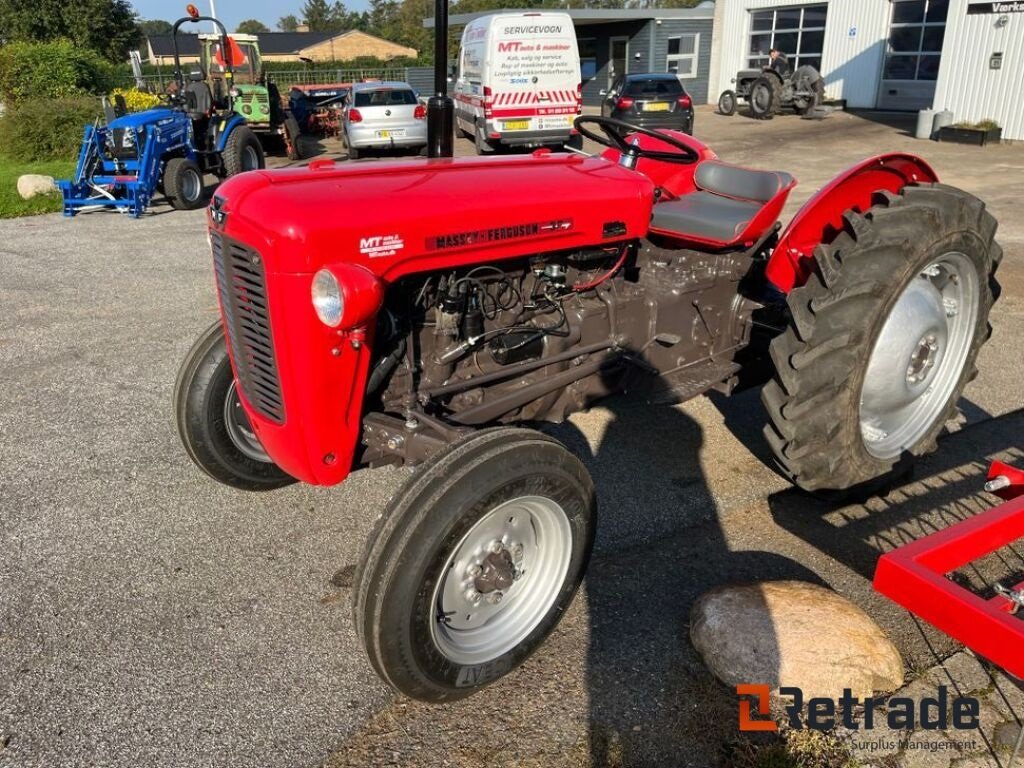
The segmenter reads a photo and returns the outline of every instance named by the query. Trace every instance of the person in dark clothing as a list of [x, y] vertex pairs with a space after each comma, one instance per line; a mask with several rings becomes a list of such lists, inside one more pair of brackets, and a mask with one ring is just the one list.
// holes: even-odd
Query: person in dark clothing
[[790, 72], [790, 67], [788, 59], [786, 55], [776, 48], [773, 48], [769, 50], [770, 64], [765, 68], [774, 71], [784, 80]]

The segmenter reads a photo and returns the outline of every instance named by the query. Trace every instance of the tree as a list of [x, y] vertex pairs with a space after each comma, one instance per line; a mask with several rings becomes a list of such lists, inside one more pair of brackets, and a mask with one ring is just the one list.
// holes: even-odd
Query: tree
[[282, 16], [277, 22], [277, 29], [284, 32], [295, 32], [300, 23], [297, 17], [293, 14], [288, 14], [290, 15]]
[[96, 51], [111, 62], [122, 62], [127, 59], [128, 51], [138, 43], [140, 33], [136, 14], [128, 0], [79, 0], [73, 3], [62, 0], [0, 0], [0, 29], [6, 42], [27, 41], [41, 42], [64, 38], [81, 47]]
[[172, 33], [173, 29], [173, 24], [165, 20], [153, 19], [151, 20], [141, 20], [138, 25], [142, 36], [147, 37], [159, 35], [168, 35]]
[[301, 9], [302, 16], [310, 31], [317, 32], [328, 32], [339, 31], [334, 27], [335, 21], [334, 10], [327, 0], [306, 0]]
[[242, 21], [237, 25], [236, 32], [243, 34], [250, 34], [257, 35], [261, 33], [269, 33], [271, 30], [262, 22], [256, 19], [248, 19]]

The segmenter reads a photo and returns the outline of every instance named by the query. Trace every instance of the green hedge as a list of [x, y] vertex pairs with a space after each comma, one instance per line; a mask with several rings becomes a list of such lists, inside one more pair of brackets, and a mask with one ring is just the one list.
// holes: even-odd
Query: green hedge
[[13, 43], [0, 48], [0, 98], [9, 106], [25, 100], [64, 97], [87, 93], [101, 93], [109, 91], [114, 83], [116, 68], [93, 51], [77, 47], [65, 39], [43, 43]]
[[44, 98], [24, 100], [8, 107], [0, 120], [0, 146], [5, 156], [20, 162], [34, 162], [48, 160], [73, 160], [77, 158], [86, 124], [91, 123], [103, 112], [99, 98], [92, 96], [64, 96], [56, 98]]

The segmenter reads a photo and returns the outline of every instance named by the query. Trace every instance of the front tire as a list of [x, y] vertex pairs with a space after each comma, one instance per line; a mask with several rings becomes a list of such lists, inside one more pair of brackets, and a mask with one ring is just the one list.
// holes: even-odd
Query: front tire
[[252, 430], [240, 402], [221, 324], [219, 320], [203, 333], [186, 356], [178, 375], [173, 396], [176, 426], [184, 447], [195, 464], [212, 478], [222, 483], [242, 490], [257, 491], [273, 490], [294, 483], [294, 479], [278, 468], [266, 454]]
[[173, 207], [179, 210], [196, 210], [204, 205], [204, 194], [203, 175], [198, 165], [194, 162], [186, 158], [177, 157], [169, 159], [166, 164], [162, 178], [162, 184], [164, 193]]
[[732, 90], [725, 90], [720, 96], [718, 103], [718, 109], [720, 114], [726, 116], [731, 116], [735, 114], [737, 105], [737, 100], [736, 93]]
[[222, 155], [222, 160], [226, 177], [232, 177], [244, 172], [265, 168], [265, 157], [263, 149], [257, 137], [249, 127], [239, 126], [232, 130], [226, 142]]
[[434, 703], [463, 698], [515, 669], [543, 642], [568, 608], [584, 574], [594, 538], [596, 507], [593, 485], [582, 463], [554, 439], [525, 429], [500, 428], [474, 433], [428, 460], [393, 498], [370, 538], [355, 580], [354, 619], [370, 662], [382, 679], [410, 697]]
[[302, 150], [299, 125], [295, 118], [290, 115], [285, 119], [283, 125], [286, 154], [287, 159], [291, 161], [297, 161], [302, 159]]
[[977, 375], [976, 357], [990, 335], [989, 312], [1000, 291], [994, 276], [1003, 252], [994, 239], [997, 224], [980, 200], [954, 187], [935, 184], [906, 187], [901, 194], [878, 193], [875, 205], [863, 214], [846, 212], [843, 231], [830, 243], [814, 250], [816, 269], [804, 286], [793, 290], [788, 298], [791, 326], [770, 345], [776, 375], [761, 393], [771, 421], [764, 431], [784, 475], [797, 485], [811, 491], [880, 488], [908, 470], [914, 458], [935, 451], [939, 433], [954, 414], [964, 388]]

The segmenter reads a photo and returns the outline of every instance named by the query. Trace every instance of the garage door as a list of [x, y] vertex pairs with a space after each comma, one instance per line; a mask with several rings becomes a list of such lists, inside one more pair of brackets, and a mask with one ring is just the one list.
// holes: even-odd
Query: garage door
[[949, 0], [894, 0], [885, 63], [879, 92], [878, 105], [880, 109], [913, 111], [932, 107], [941, 56]]

